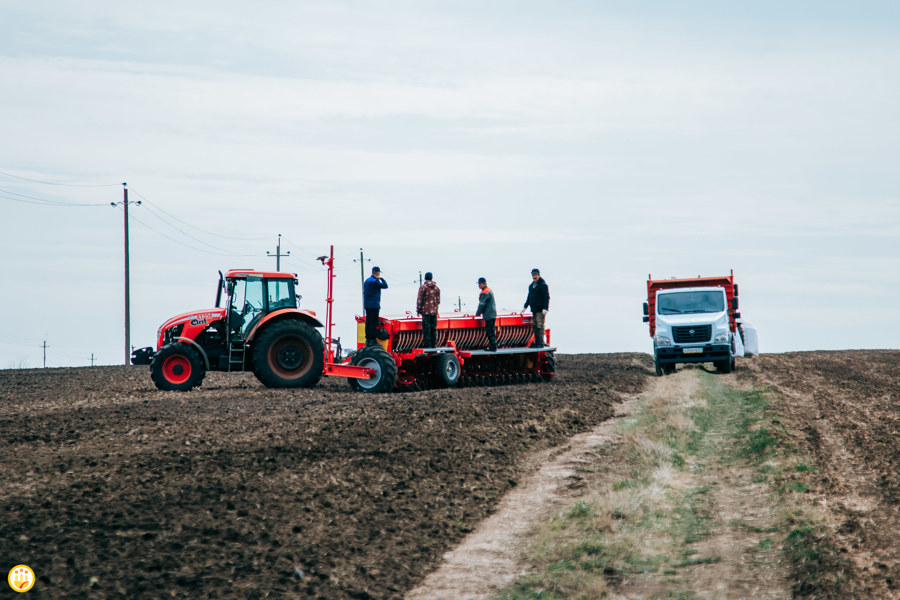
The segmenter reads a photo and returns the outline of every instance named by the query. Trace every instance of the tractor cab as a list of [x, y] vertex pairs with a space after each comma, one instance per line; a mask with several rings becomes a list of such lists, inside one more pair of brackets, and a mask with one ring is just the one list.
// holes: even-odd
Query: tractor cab
[[231, 270], [223, 278], [221, 272], [216, 304], [217, 308], [221, 305], [221, 294], [225, 292], [226, 321], [228, 336], [231, 341], [241, 341], [246, 340], [267, 314], [283, 309], [297, 309], [299, 297], [296, 293], [297, 279], [292, 273], [262, 272], [247, 270]]

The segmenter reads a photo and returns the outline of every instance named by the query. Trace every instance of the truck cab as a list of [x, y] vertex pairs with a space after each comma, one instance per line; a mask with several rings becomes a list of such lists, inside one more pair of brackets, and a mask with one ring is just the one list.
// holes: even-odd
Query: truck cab
[[733, 275], [724, 277], [686, 279], [648, 280], [648, 298], [644, 305], [644, 321], [650, 323], [650, 333], [653, 340], [654, 361], [657, 375], [671, 374], [679, 363], [713, 363], [720, 372], [730, 373], [734, 368], [738, 311], [737, 287], [733, 282]]

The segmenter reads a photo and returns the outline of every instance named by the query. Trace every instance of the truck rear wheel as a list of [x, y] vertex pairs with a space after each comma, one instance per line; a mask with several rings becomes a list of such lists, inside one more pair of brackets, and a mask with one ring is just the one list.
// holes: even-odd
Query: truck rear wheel
[[456, 386], [459, 380], [461, 369], [458, 358], [452, 353], [439, 353], [434, 360], [434, 379], [437, 385], [444, 387], [451, 387]]
[[356, 391], [368, 393], [386, 393], [393, 390], [397, 381], [397, 365], [390, 353], [379, 346], [366, 346], [356, 352], [351, 361], [351, 365], [366, 367], [374, 371], [374, 375], [369, 379], [363, 379], [349, 378], [349, 384]]
[[153, 356], [150, 366], [151, 378], [158, 389], [165, 391], [188, 391], [201, 384], [205, 374], [205, 368], [198, 352], [191, 346], [185, 343], [176, 342], [165, 345]]
[[262, 332], [253, 345], [253, 357], [254, 373], [260, 382], [268, 387], [277, 388], [301, 388], [315, 386], [322, 376], [324, 369], [324, 343], [321, 335], [315, 328], [301, 321], [289, 320], [275, 323]]

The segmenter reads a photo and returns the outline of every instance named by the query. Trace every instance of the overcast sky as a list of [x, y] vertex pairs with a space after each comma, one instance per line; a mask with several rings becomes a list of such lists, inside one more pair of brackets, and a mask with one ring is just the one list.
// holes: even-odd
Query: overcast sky
[[0, 213], [3, 221], [0, 368], [42, 366], [45, 340], [48, 367], [124, 363], [123, 222], [123, 181], [128, 183], [131, 221], [132, 345], [154, 345], [157, 328], [169, 315], [213, 306], [217, 271], [235, 267], [274, 269], [277, 235], [282, 234], [282, 269], [299, 273], [304, 306], [325, 313], [325, 270], [313, 259], [334, 244], [338, 262], [336, 334], [351, 341], [360, 302], [360, 248], [387, 277], [382, 313], [413, 311], [420, 271], [432, 271], [443, 292], [443, 310], [475, 310], [478, 276], [486, 276], [501, 307], [520, 311], [533, 266], [541, 268], [552, 295], [548, 326], [560, 352], [652, 351], [641, 313], [648, 273], [656, 277], [736, 274], [744, 318], [759, 329], [761, 351], [898, 347], [900, 286], [900, 12], [897, 2], [503, 1], [161, 1], [147, 3], [0, 0]]

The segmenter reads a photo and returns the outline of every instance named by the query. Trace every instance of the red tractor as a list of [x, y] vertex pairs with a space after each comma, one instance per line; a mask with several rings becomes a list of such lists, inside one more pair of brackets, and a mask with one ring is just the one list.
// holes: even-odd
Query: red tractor
[[[314, 387], [323, 375], [346, 377], [356, 391], [374, 393], [462, 385], [488, 385], [551, 380], [556, 370], [553, 347], [533, 343], [549, 341], [550, 331], [546, 330], [547, 340], [533, 340], [530, 315], [499, 315], [496, 324], [500, 350], [488, 351], [481, 319], [466, 314], [440, 318], [438, 324], [438, 348], [421, 348], [422, 334], [421, 319], [411, 316], [381, 319], [380, 346], [366, 346], [361, 332], [356, 351], [344, 359], [335, 354], [331, 337], [334, 269], [333, 248], [330, 255], [318, 258], [329, 269], [324, 340], [317, 328], [324, 326], [313, 311], [298, 309], [295, 274], [237, 269], [220, 276], [215, 308], [178, 315], [166, 321], [158, 330], [156, 351], [146, 347], [133, 352], [133, 363], [138, 364], [150, 357], [151, 378], [161, 391], [186, 391], [200, 385], [207, 371], [252, 371], [266, 387]], [[224, 290], [226, 306], [220, 307]], [[360, 330], [364, 318], [358, 317]]]
[[[317, 328], [323, 326], [314, 312], [297, 308], [296, 281], [294, 274], [236, 269], [220, 277], [215, 308], [178, 315], [166, 321], [158, 330], [157, 349], [153, 354], [150, 365], [151, 376], [158, 389], [184, 391], [200, 385], [207, 371], [252, 371], [261, 382], [270, 387], [313, 387], [323, 375], [325, 354], [323, 339]], [[225, 307], [220, 307], [223, 290], [226, 297]]]

